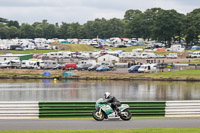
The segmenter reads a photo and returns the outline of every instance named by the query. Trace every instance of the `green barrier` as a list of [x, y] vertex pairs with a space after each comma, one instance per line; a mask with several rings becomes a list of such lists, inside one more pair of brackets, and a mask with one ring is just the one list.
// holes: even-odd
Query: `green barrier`
[[[95, 109], [95, 102], [40, 102], [39, 105], [39, 118], [77, 118], [92, 117], [92, 113]], [[162, 116], [164, 117], [165, 115], [165, 102], [122, 102], [122, 104], [128, 104], [130, 107], [129, 111], [130, 110], [133, 116], [143, 117]]]

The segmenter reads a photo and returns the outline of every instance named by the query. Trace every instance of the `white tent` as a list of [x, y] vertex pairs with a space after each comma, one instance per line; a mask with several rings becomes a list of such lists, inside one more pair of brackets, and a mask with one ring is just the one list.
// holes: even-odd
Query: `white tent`
[[98, 58], [97, 61], [99, 63], [112, 63], [114, 60], [116, 63], [120, 63], [119, 62], [120, 59], [118, 57], [111, 55], [107, 54], [105, 55], [104, 55]]

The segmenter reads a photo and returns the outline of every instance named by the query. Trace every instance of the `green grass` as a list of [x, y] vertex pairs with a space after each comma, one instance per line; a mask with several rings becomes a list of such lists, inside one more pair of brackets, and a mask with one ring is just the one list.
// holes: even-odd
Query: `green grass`
[[[189, 62], [191, 63], [188, 62], [190, 61], [184, 62], [180, 62], [180, 64], [196, 64], [200, 64], [200, 59], [195, 59]], [[187, 59], [189, 60], [191, 59]]]
[[[25, 73], [0, 73], [0, 76], [22, 76], [35, 77], [42, 77], [42, 74], [38, 74], [36, 73], [37, 74]], [[61, 75], [58, 74], [52, 74], [51, 77], [57, 77]]]
[[167, 128], [163, 129], [159, 128], [158, 129], [150, 128], [148, 129], [94, 129], [90, 130], [92, 129], [87, 130], [83, 129], [85, 130], [46, 130], [30, 131], [0, 131], [0, 133], [198, 133], [200, 132], [200, 128]]
[[30, 50], [20, 51], [10, 50], [7, 52], [14, 54], [40, 54], [52, 52], [58, 52], [58, 50]]
[[123, 50], [125, 52], [132, 52], [132, 49], [142, 48], [143, 49], [146, 47], [144, 46], [131, 46], [129, 47], [123, 48], [119, 48], [109, 47], [105, 47], [112, 50], [114, 51], [117, 50]]
[[179, 71], [167, 72], [163, 72], [155, 73], [147, 74], [143, 75], [146, 77], [155, 78], [191, 78], [200, 79], [200, 70], [198, 69], [194, 70], [192, 69], [188, 69], [186, 70]]
[[59, 47], [59, 49], [64, 48], [66, 52], [67, 51], [77, 52], [84, 51], [88, 51], [101, 50], [101, 49], [92, 48], [94, 47], [86, 44], [72, 44], [58, 43], [53, 43], [50, 45], [55, 45]]

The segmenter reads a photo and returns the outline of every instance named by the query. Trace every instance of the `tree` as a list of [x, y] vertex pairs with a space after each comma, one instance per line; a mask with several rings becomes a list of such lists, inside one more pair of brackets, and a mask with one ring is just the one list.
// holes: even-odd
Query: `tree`
[[14, 38], [18, 37], [19, 33], [19, 30], [14, 26], [10, 26], [9, 29], [9, 34], [10, 38]]
[[68, 25], [68, 27], [67, 34], [69, 38], [79, 38], [82, 36], [80, 35], [81, 25], [78, 23], [72, 23]]
[[143, 14], [141, 13], [143, 12], [139, 10], [135, 10], [131, 9], [129, 11], [128, 9], [125, 13], [124, 18], [126, 20], [133, 20], [135, 17], [136, 16]]
[[51, 24], [45, 24], [43, 27], [44, 33], [44, 37], [48, 39], [55, 38], [57, 37], [56, 30], [56, 29], [55, 25]]
[[3, 18], [0, 17], [0, 23], [7, 23], [9, 21], [7, 19]]
[[9, 28], [6, 26], [2, 27], [0, 27], [0, 38], [3, 39], [8, 39], [9, 37]]
[[28, 24], [22, 24], [20, 30], [20, 38], [34, 38], [35, 36], [33, 35], [35, 35], [34, 31], [34, 27]]
[[199, 24], [200, 20], [200, 8], [198, 9], [196, 9], [186, 15], [185, 22], [184, 20], [185, 24], [184, 22], [185, 25], [184, 30], [185, 28], [184, 32], [186, 37], [186, 41], [188, 45], [189, 43], [192, 44], [194, 43], [194, 44], [198, 43], [198, 38], [199, 40], [198, 36], [200, 35], [200, 22]]
[[37, 25], [35, 28], [35, 37], [38, 38], [44, 38], [44, 33], [43, 29], [41, 25]]
[[124, 35], [124, 31], [125, 25], [123, 21], [119, 19], [115, 18], [108, 20], [107, 23], [107, 30], [105, 28], [105, 32], [106, 31], [108, 31], [105, 36], [106, 38], [117, 37], [123, 37]]
[[174, 37], [175, 39], [175, 36], [180, 35], [180, 31], [182, 27], [183, 16], [185, 15], [178, 13], [174, 10], [160, 10], [155, 18], [155, 20], [152, 31], [153, 39], [155, 39], [159, 41], [162, 41], [167, 42], [167, 43], [169, 47], [171, 46], [171, 42]]
[[142, 24], [142, 38], [145, 40], [146, 39], [150, 40], [149, 39], [153, 37], [152, 35], [154, 34], [152, 33], [155, 22], [155, 20], [158, 15], [158, 13], [163, 9], [159, 8], [150, 8], [152, 9], [147, 9], [144, 13], [142, 19], [141, 26]]
[[126, 11], [126, 12], [124, 16], [124, 18], [126, 25], [126, 30], [125, 35], [130, 38], [134, 38], [132, 37], [137, 38], [142, 37], [142, 27], [141, 22], [143, 18], [142, 19], [143, 13], [141, 11], [137, 10], [130, 10]]
[[10, 20], [12, 21], [8, 21], [7, 26], [11, 27], [9, 26], [16, 26], [14, 27], [19, 28], [20, 27], [18, 21], [14, 21]]
[[68, 37], [68, 24], [64, 22], [63, 21], [61, 27], [60, 25], [59, 33], [58, 33], [60, 38], [67, 39]]

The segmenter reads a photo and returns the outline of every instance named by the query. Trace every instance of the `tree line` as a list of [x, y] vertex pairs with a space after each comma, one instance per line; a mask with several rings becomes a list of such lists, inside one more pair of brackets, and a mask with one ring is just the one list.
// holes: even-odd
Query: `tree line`
[[55, 38], [60, 38], [65, 39], [70, 38], [89, 39], [98, 37], [101, 38], [107, 38], [116, 37], [125, 38], [123, 37], [132, 38], [137, 38], [150, 39], [165, 42], [170, 45], [172, 41], [179, 41], [184, 39], [187, 44], [197, 44], [200, 36], [200, 9], [194, 9], [192, 12], [185, 14], [178, 13], [176, 10], [166, 10], [159, 8], [151, 8], [143, 12], [139, 10], [135, 10], [131, 9], [126, 11], [123, 19], [113, 18], [108, 20], [103, 18], [100, 19], [98, 18], [93, 21], [88, 21], [84, 24], [74, 23], [69, 23], [63, 22], [59, 25], [58, 23], [54, 24], [50, 24], [46, 19], [41, 22], [35, 22], [31, 25], [26, 23], [19, 24], [18, 21], [8, 20], [4, 18], [0, 18], [0, 39], [23, 38], [48, 38], [46, 39]]

